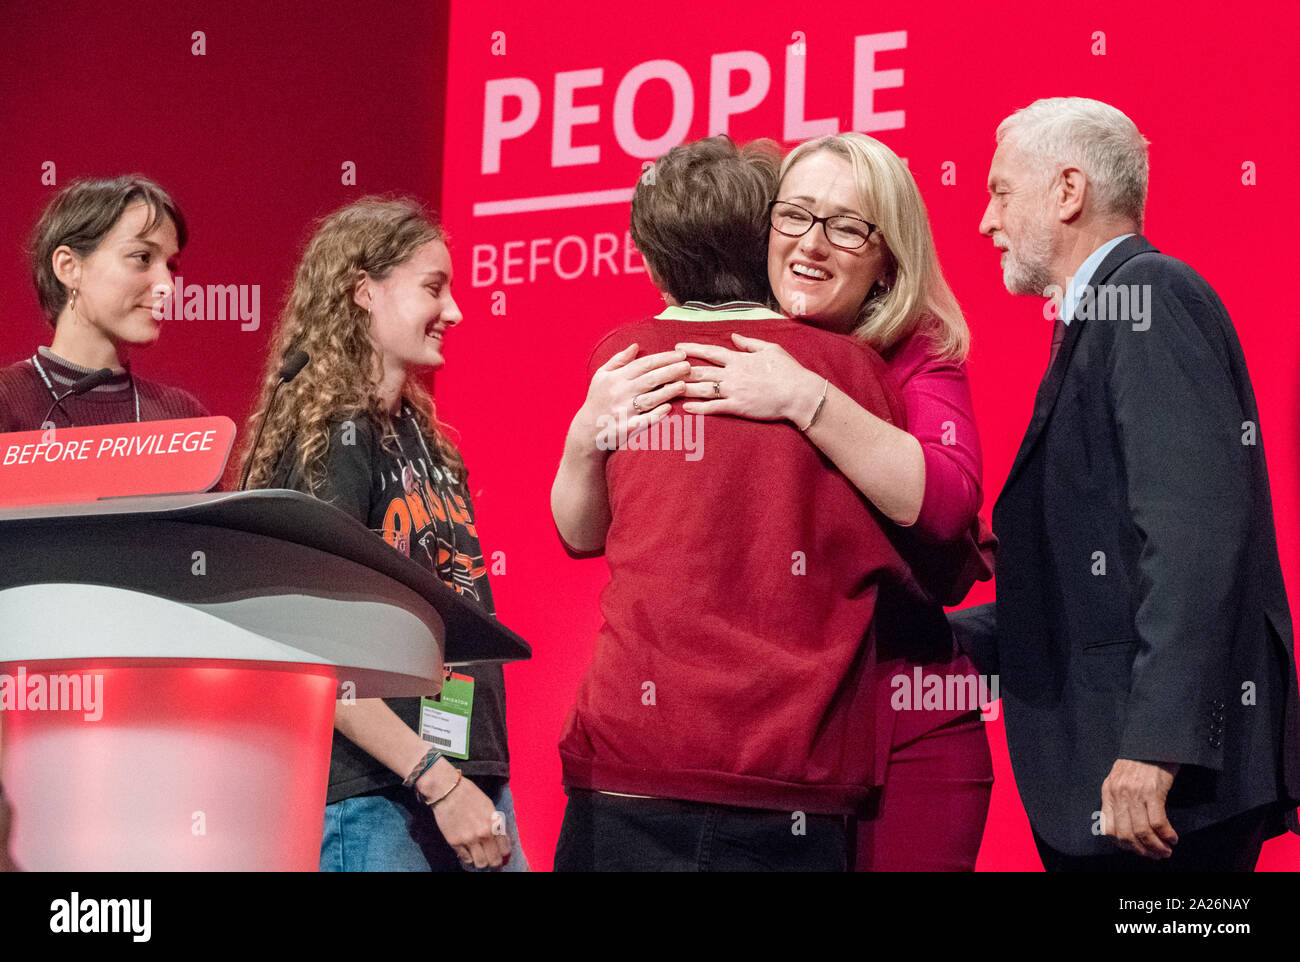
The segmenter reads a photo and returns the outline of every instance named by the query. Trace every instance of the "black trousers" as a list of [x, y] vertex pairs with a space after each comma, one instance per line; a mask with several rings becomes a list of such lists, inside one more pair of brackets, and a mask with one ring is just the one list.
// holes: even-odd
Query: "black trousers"
[[854, 848], [845, 817], [747, 809], [668, 799], [623, 797], [570, 789], [553, 865], [556, 872], [629, 871], [731, 872], [750, 871], [846, 871]]
[[1282, 832], [1279, 810], [1273, 804], [1253, 809], [1195, 832], [1181, 834], [1169, 859], [1152, 859], [1116, 848], [1114, 853], [1092, 856], [1071, 856], [1053, 849], [1035, 831], [1034, 836], [1044, 868], [1050, 872], [1140, 872], [1151, 873], [1174, 872], [1253, 872], [1265, 840]]

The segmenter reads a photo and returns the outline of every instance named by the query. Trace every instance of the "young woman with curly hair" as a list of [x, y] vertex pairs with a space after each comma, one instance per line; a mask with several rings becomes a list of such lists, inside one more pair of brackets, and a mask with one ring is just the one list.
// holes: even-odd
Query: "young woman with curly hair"
[[[421, 379], [444, 365], [443, 337], [463, 319], [450, 291], [454, 272], [441, 227], [413, 201], [368, 197], [333, 212], [320, 223], [297, 266], [292, 292], [274, 333], [258, 403], [245, 435], [252, 438], [264, 418], [268, 420], [256, 452], [245, 451], [250, 487], [291, 487], [340, 507], [456, 589], [493, 612], [491, 591], [475, 527], [463, 459], [435, 417], [432, 397]], [[337, 705], [321, 862], [321, 870], [449, 870], [461, 867], [527, 869], [519, 846], [508, 782], [504, 683], [500, 665], [473, 669], [474, 689], [467, 758], [458, 770], [446, 757], [435, 757], [418, 733], [419, 698], [365, 699]], [[309, 354], [307, 367], [280, 390], [273, 412], [267, 413], [284, 354], [297, 348]]]

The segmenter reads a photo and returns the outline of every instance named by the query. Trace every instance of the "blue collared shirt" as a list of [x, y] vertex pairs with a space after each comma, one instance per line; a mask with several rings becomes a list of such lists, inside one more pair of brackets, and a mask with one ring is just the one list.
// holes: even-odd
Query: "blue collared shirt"
[[1135, 235], [1129, 232], [1114, 238], [1097, 248], [1081, 265], [1076, 273], [1069, 281], [1062, 305], [1061, 318], [1067, 326], [1073, 318], [1073, 312], [1079, 300], [1079, 294], [1090, 282], [1094, 273], [1108, 254], [1120, 243], [1127, 238]]

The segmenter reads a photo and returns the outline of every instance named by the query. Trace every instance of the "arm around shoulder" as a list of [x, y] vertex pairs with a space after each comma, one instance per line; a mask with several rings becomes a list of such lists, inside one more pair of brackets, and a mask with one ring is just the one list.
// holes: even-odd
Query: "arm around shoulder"
[[579, 429], [571, 428], [566, 438], [564, 452], [551, 489], [551, 509], [556, 530], [567, 553], [576, 558], [593, 557], [603, 553], [606, 535], [612, 519], [605, 476], [605, 464], [607, 453], [591, 444]]
[[931, 541], [945, 543], [959, 539], [969, 531], [982, 503], [982, 452], [965, 363], [929, 358], [925, 364], [903, 383], [902, 391], [908, 414], [908, 429], [921, 445], [925, 466], [923, 500], [915, 526], [921, 535]]

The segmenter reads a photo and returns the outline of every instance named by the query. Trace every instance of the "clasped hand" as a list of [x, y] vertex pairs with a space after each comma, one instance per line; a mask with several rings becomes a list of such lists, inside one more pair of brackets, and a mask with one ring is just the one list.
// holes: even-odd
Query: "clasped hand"
[[684, 342], [675, 346], [690, 356], [710, 362], [710, 366], [692, 366], [683, 397], [695, 399], [681, 405], [684, 412], [692, 414], [730, 414], [758, 420], [789, 420], [799, 423], [807, 422], [821, 389], [821, 379], [806, 369], [779, 344], [733, 333], [731, 337], [738, 350], [707, 344]]
[[590, 383], [587, 397], [574, 420], [571, 431], [584, 446], [594, 451], [605, 428], [605, 417], [625, 421], [626, 436], [633, 435], [656, 423], [669, 413], [671, 400], [683, 394], [691, 367], [682, 351], [667, 351], [636, 358], [638, 346], [635, 342], [613, 356], [595, 372]]
[[497, 813], [491, 799], [469, 779], [456, 776], [454, 767], [444, 760], [438, 762], [416, 782], [417, 793], [427, 804], [436, 801], [432, 808], [434, 818], [441, 833], [466, 868], [499, 868], [509, 861], [511, 849], [502, 819]]

